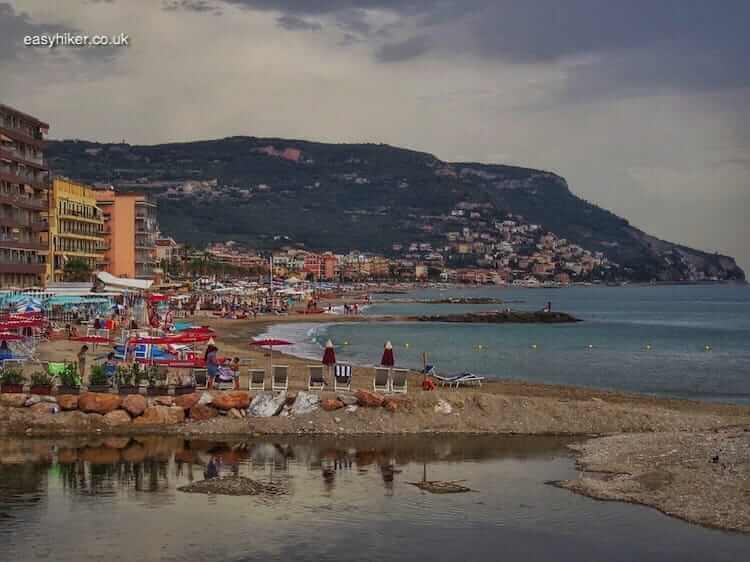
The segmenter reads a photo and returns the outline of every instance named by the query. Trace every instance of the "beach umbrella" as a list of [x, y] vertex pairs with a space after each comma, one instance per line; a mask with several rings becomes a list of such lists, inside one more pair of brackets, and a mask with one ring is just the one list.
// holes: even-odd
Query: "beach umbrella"
[[323, 365], [331, 366], [336, 363], [336, 359], [334, 347], [332, 341], [329, 339], [326, 344], [322, 361]]
[[94, 345], [100, 344], [102, 345], [106, 344], [111, 343], [111, 339], [105, 336], [91, 335], [84, 336], [79, 336], [71, 338], [74, 341], [85, 343], [90, 343]]
[[393, 367], [395, 364], [395, 359], [392, 345], [390, 341], [387, 341], [384, 348], [383, 354], [381, 360], [381, 365], [387, 367]]
[[269, 373], [271, 368], [272, 359], [273, 347], [278, 346], [282, 346], [293, 345], [293, 343], [286, 340], [275, 338], [267, 338], [263, 339], [259, 339], [251, 341], [250, 346], [268, 347], [270, 351], [269, 358]]

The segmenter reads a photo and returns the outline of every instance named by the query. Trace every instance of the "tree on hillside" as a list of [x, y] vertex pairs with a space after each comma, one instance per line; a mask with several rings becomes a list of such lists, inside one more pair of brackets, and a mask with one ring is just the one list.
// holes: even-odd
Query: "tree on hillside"
[[83, 282], [90, 281], [92, 273], [92, 270], [88, 264], [83, 259], [75, 258], [67, 261], [63, 268], [63, 276], [65, 281], [70, 282]]

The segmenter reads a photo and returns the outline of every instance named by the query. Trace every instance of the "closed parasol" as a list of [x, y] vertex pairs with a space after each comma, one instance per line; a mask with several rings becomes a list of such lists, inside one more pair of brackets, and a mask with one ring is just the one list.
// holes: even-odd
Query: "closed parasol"
[[384, 348], [383, 354], [381, 360], [381, 365], [387, 367], [393, 367], [395, 364], [395, 360], [393, 348], [391, 342], [387, 341]]
[[332, 342], [329, 338], [325, 346], [324, 354], [322, 359], [322, 363], [327, 366], [331, 366], [336, 363], [336, 359], [334, 347]]

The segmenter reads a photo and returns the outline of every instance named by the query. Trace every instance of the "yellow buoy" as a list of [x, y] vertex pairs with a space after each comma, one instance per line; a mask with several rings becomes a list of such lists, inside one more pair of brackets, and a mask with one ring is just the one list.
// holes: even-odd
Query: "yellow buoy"
[[712, 347], [709, 345], [705, 345], [704, 349], [707, 353], [708, 352], [712, 350]]
[[589, 344], [588, 347], [588, 349], [593, 349], [593, 345], [591, 344]]
[[649, 351], [653, 348], [652, 347], [650, 344], [646, 344], [645, 348], [648, 352]]
[[344, 341], [343, 345], [349, 345], [349, 342], [348, 341]]
[[411, 345], [407, 342], [406, 344], [405, 342], [405, 347], [408, 349], [410, 346]]
[[537, 349], [538, 345], [537, 347], [537, 344], [532, 344], [531, 347], [533, 349]]

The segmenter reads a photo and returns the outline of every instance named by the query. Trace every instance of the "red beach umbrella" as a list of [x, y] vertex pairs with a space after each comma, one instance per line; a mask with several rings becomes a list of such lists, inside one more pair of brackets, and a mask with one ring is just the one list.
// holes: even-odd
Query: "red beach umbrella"
[[24, 339], [21, 335], [13, 333], [0, 333], [0, 341], [19, 341]]
[[395, 359], [392, 345], [390, 341], [386, 342], [381, 360], [381, 365], [387, 367], [393, 367], [395, 364]]
[[105, 344], [112, 343], [110, 339], [104, 336], [90, 335], [85, 336], [81, 336], [73, 337], [71, 340], [84, 343], [90, 343], [95, 345], [100, 344], [104, 345]]
[[332, 342], [329, 338], [325, 346], [324, 354], [322, 359], [322, 363], [327, 366], [331, 366], [336, 363], [336, 359], [334, 347]]
[[250, 342], [250, 346], [268, 347], [270, 351], [269, 364], [269, 369], [272, 361], [273, 346], [280, 346], [293, 345], [293, 343], [286, 340], [275, 338], [265, 338], [267, 339], [254, 340]]

